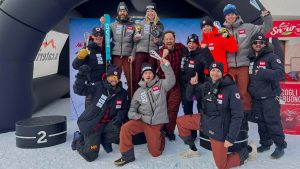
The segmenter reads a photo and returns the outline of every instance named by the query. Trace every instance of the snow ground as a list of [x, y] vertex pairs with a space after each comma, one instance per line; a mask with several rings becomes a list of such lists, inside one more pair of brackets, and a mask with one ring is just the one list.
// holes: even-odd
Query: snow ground
[[[114, 166], [113, 161], [119, 158], [120, 154], [118, 149], [118, 145], [113, 145], [113, 152], [108, 154], [101, 149], [97, 160], [93, 162], [86, 162], [76, 151], [72, 151], [70, 147], [72, 139], [73, 132], [77, 130], [76, 121], [68, 117], [68, 125], [67, 142], [62, 144], [50, 147], [38, 149], [23, 149], [15, 147], [15, 136], [14, 132], [0, 134], [0, 169], [109, 169], [113, 168], [134, 169], [214, 169], [214, 164], [211, 152], [199, 146], [199, 138], [197, 141], [197, 145], [201, 153], [200, 157], [188, 159], [180, 159], [178, 154], [188, 148], [181, 140], [177, 137], [175, 142], [166, 141], [166, 145], [165, 150], [161, 156], [155, 158], [151, 157], [147, 150], [147, 146], [143, 145], [135, 146], [135, 150], [136, 160], [122, 167], [118, 167]], [[259, 154], [256, 161], [249, 161], [244, 165], [237, 168], [242, 169], [300, 169], [300, 136], [292, 135], [286, 135], [286, 139], [288, 143], [288, 148], [286, 149], [286, 153], [281, 159], [277, 160], [270, 159], [270, 155], [274, 149], [274, 145], [269, 151]], [[65, 115], [69, 117], [70, 110], [69, 99], [62, 99], [53, 103], [37, 113], [33, 116], [50, 115]], [[258, 143], [257, 126], [254, 124], [250, 124], [250, 139]]]

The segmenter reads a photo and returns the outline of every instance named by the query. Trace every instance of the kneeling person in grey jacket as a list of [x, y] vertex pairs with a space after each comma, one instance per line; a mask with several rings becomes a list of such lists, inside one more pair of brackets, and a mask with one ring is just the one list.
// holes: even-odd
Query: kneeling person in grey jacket
[[142, 132], [144, 132], [146, 137], [148, 146], [147, 146], [150, 153], [154, 158], [160, 155], [164, 149], [165, 143], [165, 138], [161, 135], [160, 131], [164, 123], [169, 123], [167, 111], [166, 96], [167, 92], [174, 86], [176, 81], [174, 73], [170, 65], [169, 61], [162, 59], [160, 62], [162, 70], [163, 70], [167, 79], [159, 79], [156, 75], [155, 71], [151, 64], [145, 62], [142, 66], [142, 78], [139, 84], [140, 86], [134, 94], [128, 114], [129, 119], [132, 119], [122, 126], [120, 134], [120, 150], [122, 157], [114, 162], [116, 165], [121, 166], [126, 164], [135, 160], [133, 144], [132, 143], [132, 136]]

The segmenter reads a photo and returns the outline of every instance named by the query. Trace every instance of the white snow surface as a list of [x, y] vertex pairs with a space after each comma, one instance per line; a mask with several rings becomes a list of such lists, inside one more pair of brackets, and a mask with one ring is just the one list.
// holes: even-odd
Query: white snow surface
[[[25, 149], [17, 148], [16, 145], [15, 133], [11, 132], [0, 134], [0, 169], [109, 169], [113, 168], [134, 169], [214, 169], [215, 167], [211, 152], [199, 146], [199, 139], [197, 139], [196, 144], [202, 156], [189, 159], [180, 159], [178, 154], [188, 149], [188, 146], [184, 145], [181, 139], [177, 136], [175, 142], [169, 142], [167, 139], [165, 149], [162, 155], [158, 157], [152, 157], [148, 152], [146, 144], [140, 145], [134, 147], [135, 151], [136, 160], [122, 167], [117, 167], [112, 163], [120, 157], [119, 149], [118, 145], [113, 144], [113, 152], [108, 154], [102, 149], [100, 149], [99, 157], [93, 162], [86, 162], [76, 151], [72, 151], [70, 146], [71, 144], [74, 131], [78, 130], [75, 120], [68, 119], [67, 125], [68, 127], [67, 140], [65, 143], [50, 147], [37, 149]], [[281, 159], [275, 160], [270, 158], [270, 155], [276, 146], [272, 146], [271, 150], [263, 153], [259, 153], [257, 159], [254, 161], [248, 161], [242, 166], [236, 168], [243, 169], [300, 169], [300, 135], [286, 135], [286, 140], [288, 144], [288, 148], [285, 150], [285, 154]], [[53, 103], [37, 113], [33, 116], [52, 115], [65, 115], [69, 117], [70, 110], [69, 99], [61, 99]], [[257, 124], [250, 123], [249, 138], [258, 144], [259, 139], [257, 132]]]

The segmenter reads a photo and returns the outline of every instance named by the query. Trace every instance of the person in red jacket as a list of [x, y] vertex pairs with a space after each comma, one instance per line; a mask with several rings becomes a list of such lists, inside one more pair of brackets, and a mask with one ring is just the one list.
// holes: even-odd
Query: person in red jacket
[[216, 62], [221, 62], [224, 66], [224, 71], [225, 75], [228, 72], [226, 54], [227, 52], [232, 53], [237, 52], [238, 48], [237, 42], [236, 41], [232, 35], [230, 35], [229, 31], [225, 28], [221, 28], [219, 31], [218, 28], [213, 25], [213, 20], [207, 16], [203, 16], [201, 24], [202, 34], [203, 40], [202, 38], [201, 46], [208, 46], [208, 47]]

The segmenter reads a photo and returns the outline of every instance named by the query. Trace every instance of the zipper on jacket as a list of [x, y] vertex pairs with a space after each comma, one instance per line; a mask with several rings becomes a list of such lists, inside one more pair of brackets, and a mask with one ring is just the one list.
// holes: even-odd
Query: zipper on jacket
[[[233, 35], [236, 40], [238, 46], [239, 42], [238, 44], [238, 39], [236, 34], [234, 32], [233, 26], [231, 26]], [[237, 64], [237, 52], [235, 52], [235, 63], [236, 67], [238, 67]]]
[[[151, 101], [153, 101], [154, 103], [153, 98], [152, 96], [150, 100], [150, 96], [148, 92], [149, 90], [148, 88], [147, 93], [149, 100], [150, 105], [152, 112], [151, 121], [150, 119], [150, 124], [152, 124], [152, 119], [154, 115], [154, 112]], [[151, 92], [151, 91], [150, 90], [150, 92]], [[151, 99], [152, 99], [153, 100], [151, 100]]]
[[[126, 25], [124, 23], [122, 29], [121, 43], [121, 51], [120, 55], [122, 59], [123, 55], [122, 57], [123, 52], [122, 50], [124, 49], [122, 49], [123, 45], [123, 39], [124, 33], [124, 29]], [[125, 33], [126, 33], [126, 32], [125, 31]]]
[[150, 29], [148, 39], [148, 43], [149, 41], [148, 46], [148, 54], [149, 52], [150, 44], [150, 40], [152, 28], [152, 23], [150, 21]]

